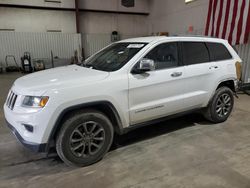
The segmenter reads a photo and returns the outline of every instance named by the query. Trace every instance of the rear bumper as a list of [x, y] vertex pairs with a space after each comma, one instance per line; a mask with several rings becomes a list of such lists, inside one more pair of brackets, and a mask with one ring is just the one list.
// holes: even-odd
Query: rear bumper
[[236, 92], [239, 90], [240, 85], [239, 80], [234, 80], [235, 93]]
[[12, 132], [15, 136], [20, 142], [21, 143], [27, 148], [35, 152], [46, 152], [47, 144], [38, 144], [27, 141], [23, 139], [23, 138], [14, 127], [15, 126], [13, 126], [6, 120], [7, 125], [11, 130]]

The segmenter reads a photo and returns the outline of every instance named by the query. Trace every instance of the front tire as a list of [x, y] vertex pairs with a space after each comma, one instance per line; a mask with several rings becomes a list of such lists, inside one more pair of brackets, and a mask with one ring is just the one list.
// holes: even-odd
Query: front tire
[[217, 89], [213, 97], [205, 111], [204, 115], [206, 119], [214, 123], [220, 123], [226, 121], [230, 115], [232, 111], [234, 104], [234, 98], [233, 93], [231, 89], [227, 87], [222, 87], [218, 89]]
[[102, 113], [98, 111], [94, 110], [83, 110], [74, 113], [69, 116], [64, 122], [56, 140], [56, 149], [59, 156], [65, 163], [71, 166], [87, 166], [97, 162], [103, 158], [103, 157], [108, 151], [112, 143], [113, 139], [114, 132], [113, 127], [109, 119]]

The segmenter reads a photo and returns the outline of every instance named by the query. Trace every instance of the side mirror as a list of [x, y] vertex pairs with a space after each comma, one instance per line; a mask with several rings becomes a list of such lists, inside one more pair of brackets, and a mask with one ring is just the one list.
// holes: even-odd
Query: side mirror
[[148, 71], [156, 70], [155, 69], [155, 65], [154, 60], [144, 58], [139, 61], [139, 65], [134, 69], [133, 73], [138, 73], [136, 74], [144, 73]]

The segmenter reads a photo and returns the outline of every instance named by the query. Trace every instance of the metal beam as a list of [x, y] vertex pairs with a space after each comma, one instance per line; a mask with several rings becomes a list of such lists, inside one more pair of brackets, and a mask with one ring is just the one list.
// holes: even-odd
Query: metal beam
[[134, 12], [122, 11], [108, 10], [104, 10], [88, 9], [80, 9], [80, 11], [87, 12], [92, 12], [107, 13], [118, 14], [122, 14], [137, 15], [141, 15], [148, 16], [149, 14], [150, 13], [142, 12]]
[[[31, 9], [47, 10], [62, 11], [71, 11], [75, 12], [76, 10], [76, 8], [70, 8], [52, 7], [36, 6], [30, 5], [26, 5], [8, 4], [0, 3], [0, 7], [10, 8], [14, 8]], [[88, 9], [79, 8], [79, 12], [92, 12], [103, 13], [120, 14], [137, 15], [142, 15], [147, 16], [150, 14], [146, 12], [132, 12], [124, 11], [106, 10]]]
[[46, 10], [64, 11], [75, 11], [75, 9], [73, 8], [69, 8], [53, 7], [48, 7], [40, 6], [24, 5], [10, 4], [6, 4], [0, 3], [0, 7], [11, 8], [15, 8], [30, 9]]
[[75, 10], [76, 24], [76, 29], [77, 33], [80, 33], [80, 22], [79, 7], [79, 0], [75, 0]]

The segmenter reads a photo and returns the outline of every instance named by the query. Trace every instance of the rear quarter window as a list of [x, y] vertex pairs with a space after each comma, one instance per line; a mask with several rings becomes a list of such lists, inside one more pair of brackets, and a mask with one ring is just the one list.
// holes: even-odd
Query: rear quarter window
[[210, 42], [206, 43], [206, 44], [209, 50], [210, 56], [210, 61], [218, 61], [231, 59], [232, 57], [229, 51], [228, 50], [224, 45], [220, 43], [215, 43]]

